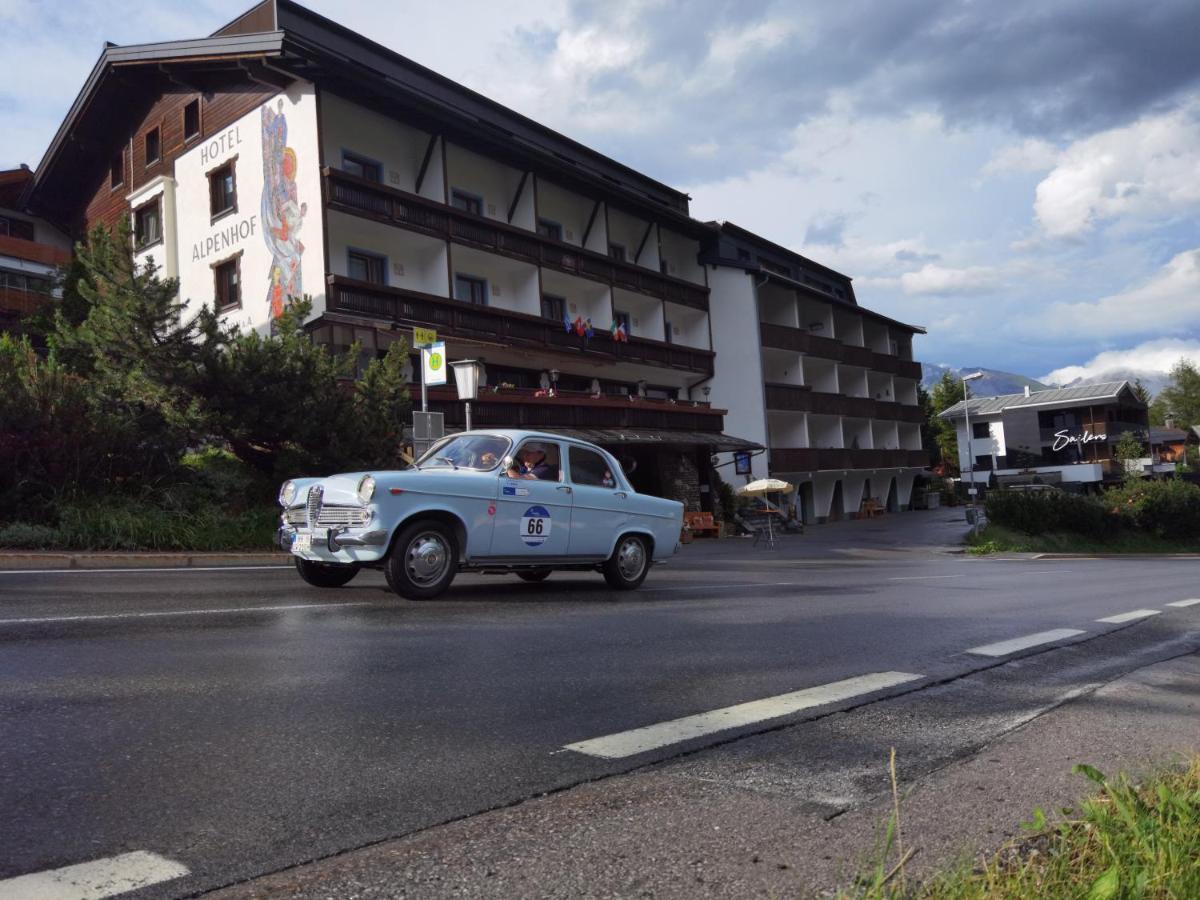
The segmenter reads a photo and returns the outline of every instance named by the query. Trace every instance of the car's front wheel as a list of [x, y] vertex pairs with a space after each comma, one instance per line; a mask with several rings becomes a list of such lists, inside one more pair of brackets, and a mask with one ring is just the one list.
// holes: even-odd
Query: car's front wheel
[[650, 556], [649, 545], [644, 537], [634, 534], [626, 534], [619, 539], [612, 555], [602, 566], [602, 571], [606, 580], [610, 587], [622, 590], [631, 590], [637, 588], [644, 581], [650, 566]]
[[441, 594], [449, 587], [457, 571], [458, 553], [454, 536], [446, 526], [437, 521], [426, 520], [413, 523], [404, 528], [397, 537], [385, 562], [385, 573], [388, 585], [398, 594], [410, 600], [431, 599]]
[[359, 572], [359, 565], [344, 565], [320, 563], [296, 557], [295, 562], [296, 569], [302, 579], [310, 585], [322, 588], [339, 588], [350, 582]]
[[550, 575], [552, 570], [548, 568], [543, 569], [521, 570], [516, 573], [521, 580], [532, 583], [539, 583], [546, 580]]

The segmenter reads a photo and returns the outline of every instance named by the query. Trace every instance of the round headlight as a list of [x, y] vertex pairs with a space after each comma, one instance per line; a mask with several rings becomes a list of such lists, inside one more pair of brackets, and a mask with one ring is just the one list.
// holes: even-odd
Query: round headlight
[[370, 502], [375, 493], [376, 485], [375, 479], [370, 475], [365, 475], [359, 482], [357, 488], [357, 494], [360, 501], [365, 504]]
[[296, 497], [297, 489], [294, 481], [287, 481], [282, 485], [278, 498], [280, 505], [286, 507], [290, 506]]

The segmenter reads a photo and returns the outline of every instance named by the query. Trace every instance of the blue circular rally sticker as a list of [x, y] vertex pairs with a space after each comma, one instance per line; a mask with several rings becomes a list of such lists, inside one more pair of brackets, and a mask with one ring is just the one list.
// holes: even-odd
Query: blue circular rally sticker
[[544, 543], [551, 533], [551, 519], [550, 512], [543, 506], [531, 506], [525, 512], [519, 523], [520, 535], [526, 546], [535, 547]]

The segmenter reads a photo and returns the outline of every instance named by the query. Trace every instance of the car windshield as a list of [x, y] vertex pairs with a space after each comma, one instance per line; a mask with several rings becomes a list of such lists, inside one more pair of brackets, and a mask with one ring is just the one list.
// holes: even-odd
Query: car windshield
[[453, 437], [435, 444], [415, 464], [420, 468], [440, 467], [453, 468], [461, 468], [485, 471], [496, 468], [506, 456], [511, 446], [511, 441], [504, 437], [492, 435], [464, 435]]

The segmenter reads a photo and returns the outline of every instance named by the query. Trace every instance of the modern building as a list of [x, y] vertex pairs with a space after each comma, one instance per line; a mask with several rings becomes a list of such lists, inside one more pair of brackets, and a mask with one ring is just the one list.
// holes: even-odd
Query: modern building
[[[771, 468], [820, 487], [811, 508], [821, 510], [828, 472], [857, 468], [910, 470], [920, 437], [898, 410], [916, 402], [909, 328], [857, 308], [848, 280], [738, 229], [691, 219], [688, 196], [542, 126], [288, 0], [264, 0], [207, 38], [125, 47], [107, 45], [40, 164], [28, 198], [32, 209], [72, 235], [130, 216], [138, 258], [179, 279], [181, 296], [195, 307], [215, 303], [225, 321], [267, 332], [291, 296], [310, 296], [312, 339], [342, 351], [357, 342], [366, 355], [381, 353], [415, 327], [435, 328], [451, 359], [483, 359], [487, 384], [473, 408], [473, 425], [545, 428], [585, 437], [618, 453], [639, 490], [678, 497], [692, 508], [710, 508], [713, 455], [764, 450], [770, 408], [775, 441]], [[431, 404], [451, 428], [463, 425], [463, 408], [450, 388], [431, 390]], [[717, 351], [724, 365], [743, 368], [742, 353], [753, 357], [754, 379], [718, 375]], [[778, 329], [768, 337], [739, 330], [763, 318]], [[778, 374], [792, 356], [805, 374]], [[819, 319], [828, 325], [820, 336], [807, 326]]]
[[[1133, 431], [1145, 443], [1148, 430], [1148, 407], [1136, 395], [1127, 381], [1046, 390], [972, 399], [953, 405], [940, 415], [956, 424], [960, 468], [964, 482], [1001, 485], [1034, 477], [1044, 483], [1068, 483], [1088, 488], [1123, 477], [1115, 465], [1113, 447], [1125, 432]], [[969, 440], [967, 426], [968, 412], [970, 423]]]
[[732, 224], [722, 223], [702, 255], [712, 292], [711, 310], [718, 362], [712, 382], [712, 401], [726, 408], [728, 428], [765, 446], [769, 452], [751, 457], [754, 475], [784, 479], [795, 485], [798, 513], [808, 523], [857, 516], [865, 500], [874, 499], [881, 507], [893, 511], [909, 506], [915, 477], [928, 466], [928, 455], [922, 447], [921, 424], [925, 418], [917, 399], [922, 367], [912, 357], [912, 338], [924, 329], [898, 322], [858, 305], [850, 278]]
[[40, 219], [26, 213], [26, 200], [34, 179], [33, 173], [26, 165], [16, 169], [0, 171], [0, 331], [21, 332], [23, 318], [35, 312], [53, 297], [55, 271], [70, 260], [71, 243], [67, 235]]

